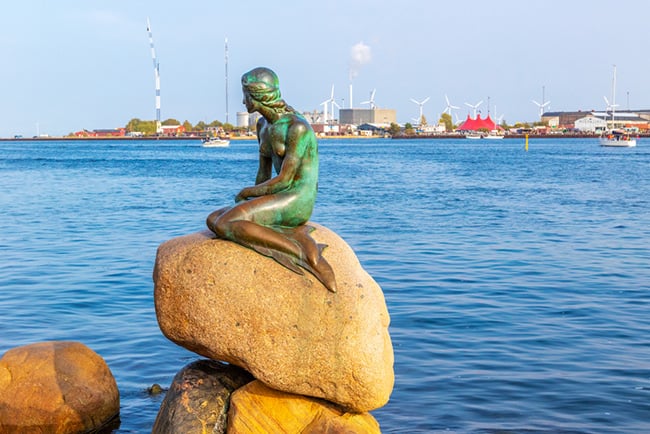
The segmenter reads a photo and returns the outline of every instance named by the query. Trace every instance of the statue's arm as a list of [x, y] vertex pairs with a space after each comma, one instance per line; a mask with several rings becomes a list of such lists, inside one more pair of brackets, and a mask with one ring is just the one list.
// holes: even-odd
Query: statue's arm
[[248, 187], [242, 190], [238, 196], [240, 200], [246, 198], [263, 196], [277, 193], [288, 189], [292, 186], [298, 170], [302, 164], [309, 164], [304, 160], [306, 153], [306, 148], [309, 143], [309, 128], [305, 126], [302, 122], [297, 122], [288, 128], [285, 147], [285, 154], [280, 171], [278, 175], [259, 184], [253, 187]]
[[260, 151], [259, 164], [255, 184], [258, 185], [268, 180], [272, 177], [272, 159], [262, 151]]
[[262, 140], [263, 131], [267, 124], [266, 120], [262, 117], [256, 122], [256, 134], [258, 139], [259, 149], [259, 164], [255, 184], [259, 184], [271, 178], [272, 174], [272, 151], [268, 142]]
[[[268, 141], [263, 143], [262, 138], [262, 131], [266, 124], [264, 118], [260, 118], [256, 125], [256, 129], [259, 147], [259, 156], [258, 169], [255, 181], [256, 186], [272, 178], [273, 164], [271, 155], [272, 151], [269, 147]], [[248, 198], [257, 196], [254, 191], [254, 187], [246, 187], [239, 192], [235, 198], [236, 203]]]

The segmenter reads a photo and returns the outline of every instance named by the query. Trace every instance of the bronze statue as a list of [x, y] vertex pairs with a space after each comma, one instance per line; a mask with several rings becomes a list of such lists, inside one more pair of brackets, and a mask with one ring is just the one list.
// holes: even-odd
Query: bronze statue
[[[230, 240], [270, 257], [294, 272], [304, 274], [300, 267], [309, 271], [331, 291], [336, 293], [336, 283], [332, 268], [321, 255], [324, 245], [317, 244], [309, 234], [314, 228], [306, 225], [312, 213], [317, 193], [318, 173], [318, 149], [316, 137], [309, 123], [282, 99], [277, 75], [268, 68], [258, 67], [242, 75], [243, 101], [249, 113], [259, 112], [262, 116], [257, 123], [257, 134], [259, 145], [259, 165], [255, 185], [244, 188], [235, 197], [235, 205], [217, 210], [207, 217], [207, 227], [220, 238]], [[278, 175], [273, 177], [273, 168]]]

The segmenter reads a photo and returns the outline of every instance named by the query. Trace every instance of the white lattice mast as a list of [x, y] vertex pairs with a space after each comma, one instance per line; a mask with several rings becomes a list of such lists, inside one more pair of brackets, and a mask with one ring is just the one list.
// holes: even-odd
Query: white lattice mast
[[161, 102], [160, 91], [160, 75], [159, 64], [157, 60], [155, 50], [151, 28], [149, 18], [147, 18], [147, 30], [149, 38], [150, 44], [151, 53], [153, 61], [155, 81], [155, 90], [156, 94], [155, 98], [156, 118], [156, 133], [159, 134], [162, 132], [161, 120], [160, 111]]
[[225, 106], [226, 110], [225, 115], [225, 124], [229, 123], [229, 119], [228, 98], [228, 40], [226, 36], [225, 41]]

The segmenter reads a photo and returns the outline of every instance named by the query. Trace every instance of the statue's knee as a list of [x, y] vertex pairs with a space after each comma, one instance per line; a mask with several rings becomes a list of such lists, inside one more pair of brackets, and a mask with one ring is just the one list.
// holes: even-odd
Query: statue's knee
[[226, 225], [224, 224], [223, 219], [219, 219], [220, 215], [215, 213], [213, 213], [207, 218], [206, 223], [208, 228], [218, 236], [223, 238], [226, 229]]
[[206, 224], [209, 229], [213, 232], [216, 232], [215, 225], [215, 219], [213, 218], [213, 214], [211, 214], [207, 217], [206, 222]]
[[228, 219], [222, 218], [217, 218], [215, 222], [213, 231], [221, 238], [225, 239], [234, 240], [234, 233], [233, 235], [234, 227], [233, 228], [234, 222]]

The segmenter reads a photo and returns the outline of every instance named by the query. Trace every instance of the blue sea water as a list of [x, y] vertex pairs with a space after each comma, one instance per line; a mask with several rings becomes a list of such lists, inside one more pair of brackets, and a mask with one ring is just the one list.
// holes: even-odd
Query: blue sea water
[[[390, 332], [395, 352], [395, 387], [388, 405], [373, 412], [385, 433], [650, 433], [650, 145], [641, 140], [637, 149], [600, 148], [595, 139], [532, 139], [527, 153], [521, 140], [321, 140], [320, 192], [312, 220], [333, 229], [352, 246], [364, 267], [383, 288], [391, 320]], [[152, 270], [157, 246], [170, 238], [202, 230], [207, 214], [231, 202], [239, 189], [253, 182], [257, 166], [257, 147], [253, 141], [233, 142], [229, 148], [209, 149], [188, 141], [66, 142], [0, 142], [0, 354], [15, 346], [46, 340], [81, 340], [105, 358], [117, 380], [121, 395], [121, 425], [117, 433], [149, 433], [163, 397], [150, 397], [145, 390], [155, 382], [167, 387], [176, 371], [198, 357], [165, 339], [157, 326], [153, 304]]]

